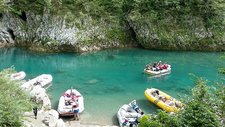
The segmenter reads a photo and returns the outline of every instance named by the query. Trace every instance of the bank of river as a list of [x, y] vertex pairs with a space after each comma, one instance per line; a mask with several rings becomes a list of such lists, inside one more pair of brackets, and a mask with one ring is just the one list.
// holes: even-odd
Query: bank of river
[[[193, 77], [191, 74], [208, 79], [210, 85], [215, 81], [221, 82], [222, 75], [218, 74], [217, 69], [225, 64], [225, 60], [219, 59], [224, 53], [202, 52], [177, 52], [157, 51], [153, 51], [141, 49], [119, 49], [107, 50], [83, 54], [64, 53], [54, 54], [43, 54], [35, 53], [25, 50], [14, 48], [9, 49], [0, 49], [0, 69], [7, 68], [13, 65], [17, 71], [24, 70], [27, 74], [26, 80], [43, 73], [50, 73], [53, 77], [53, 83], [51, 87], [49, 87], [48, 92], [52, 100], [53, 108], [57, 109], [58, 100], [65, 90], [72, 87], [78, 90], [83, 94], [85, 103], [85, 110], [81, 117], [81, 123], [87, 123], [109, 125], [117, 125], [116, 113], [120, 106], [133, 100], [136, 99], [141, 108], [147, 113], [154, 113], [158, 109], [155, 105], [148, 102], [143, 93], [146, 88], [151, 87], [155, 87], [166, 92], [174, 97], [178, 97], [178, 95], [189, 94], [194, 85], [193, 84]], [[143, 73], [143, 69], [147, 63], [160, 60], [165, 61], [172, 65], [172, 74], [157, 78], [152, 78]]]

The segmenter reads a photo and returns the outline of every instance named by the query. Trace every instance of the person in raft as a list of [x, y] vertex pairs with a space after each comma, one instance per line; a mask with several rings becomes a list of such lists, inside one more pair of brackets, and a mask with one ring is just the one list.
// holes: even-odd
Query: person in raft
[[72, 110], [74, 114], [74, 120], [79, 120], [79, 105], [77, 101], [76, 100], [73, 104]]

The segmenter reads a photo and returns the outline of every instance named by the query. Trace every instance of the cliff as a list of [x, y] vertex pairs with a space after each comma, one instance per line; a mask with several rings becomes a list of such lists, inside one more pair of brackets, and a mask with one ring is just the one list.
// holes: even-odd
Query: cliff
[[[10, 46], [8, 45], [24, 46], [30, 49], [40, 51], [57, 51], [78, 52], [91, 51], [116, 47], [139, 46], [143, 48], [151, 49], [174, 50], [187, 50], [210, 51], [225, 51], [225, 33], [224, 29], [225, 23], [225, 12], [223, 11], [225, 8], [225, 2], [220, 0], [196, 1], [187, 1], [177, 0], [171, 1], [167, 0], [163, 1], [127, 0], [121, 1], [117, 0], [95, 1], [75, 1], [69, 0], [65, 2], [58, 0], [38, 0], [35, 2], [28, 0], [24, 0], [12, 1], [10, 0], [0, 5], [1, 18], [0, 22], [1, 26], [0, 35], [0, 40], [2, 47], [3, 45]], [[6, 8], [1, 10], [1, 6]]]

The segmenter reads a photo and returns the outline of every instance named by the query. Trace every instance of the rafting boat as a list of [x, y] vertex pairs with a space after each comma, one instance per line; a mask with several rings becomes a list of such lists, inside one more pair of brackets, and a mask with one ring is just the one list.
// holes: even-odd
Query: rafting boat
[[34, 86], [39, 85], [42, 87], [46, 87], [50, 85], [53, 79], [51, 75], [49, 74], [41, 74], [43, 75], [39, 75], [39, 76], [28, 81], [21, 85], [22, 88], [26, 90], [32, 90]]
[[159, 70], [152, 68], [145, 68], [144, 71], [146, 74], [153, 75], [163, 75], [170, 74], [171, 70], [171, 65], [167, 65], [169, 66], [165, 69], [161, 69], [161, 71], [159, 68]]
[[162, 109], [168, 112], [177, 112], [183, 107], [181, 102], [179, 101], [178, 101], [167, 94], [157, 89], [153, 88], [149, 89], [147, 88], [144, 93], [147, 99], [151, 102], [155, 104]]
[[74, 109], [78, 108], [77, 109], [79, 114], [80, 113], [84, 111], [84, 100], [82, 95], [75, 89], [69, 89], [60, 97], [57, 111], [59, 112], [60, 116], [73, 116], [74, 114]]
[[167, 64], [162, 64], [161, 61], [159, 62], [155, 62], [154, 64], [150, 64], [146, 65], [146, 68], [144, 70], [145, 73], [151, 75], [163, 75], [170, 74], [171, 70], [171, 65]]
[[23, 71], [19, 71], [21, 72], [11, 74], [10, 77], [12, 80], [22, 80], [26, 77], [26, 73]]
[[136, 127], [138, 123], [137, 122], [138, 118], [139, 118], [144, 114], [141, 110], [136, 103], [136, 100], [133, 100], [132, 102], [128, 104], [124, 104], [118, 111], [117, 113], [117, 117], [119, 122], [120, 127], [127, 127], [131, 126], [131, 123], [134, 127], [136, 124]]

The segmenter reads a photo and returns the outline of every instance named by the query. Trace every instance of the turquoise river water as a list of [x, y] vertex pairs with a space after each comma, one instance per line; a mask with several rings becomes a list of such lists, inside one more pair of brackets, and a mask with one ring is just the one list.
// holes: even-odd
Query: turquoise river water
[[[147, 88], [155, 87], [178, 99], [180, 95], [188, 94], [189, 96], [194, 84], [194, 78], [191, 74], [208, 79], [208, 83], [211, 84], [215, 82], [224, 82], [222, 75], [218, 74], [217, 68], [225, 66], [225, 61], [219, 57], [225, 54], [221, 53], [210, 52], [177, 52], [155, 51], [140, 49], [114, 49], [82, 54], [67, 53], [47, 54], [34, 53], [26, 50], [15, 48], [9, 49], [0, 49], [0, 70], [13, 66], [14, 66], [17, 71], [25, 71], [27, 75], [27, 80], [43, 73], [50, 74], [53, 76], [53, 83], [47, 90], [51, 98], [53, 108], [57, 109], [58, 99], [64, 92], [64, 91], [72, 87], [78, 90], [84, 96], [85, 106], [85, 110], [81, 115], [81, 123], [86, 123], [108, 125], [118, 125], [116, 114], [120, 106], [133, 100], [136, 99], [139, 105], [145, 113], [152, 113], [156, 112], [158, 108], [153, 104], [147, 101], [144, 95], [144, 90]], [[155, 78], [153, 78], [143, 73], [143, 70], [146, 64], [150, 62], [159, 61], [159, 60], [166, 61], [172, 65], [172, 70], [171, 74]]]

